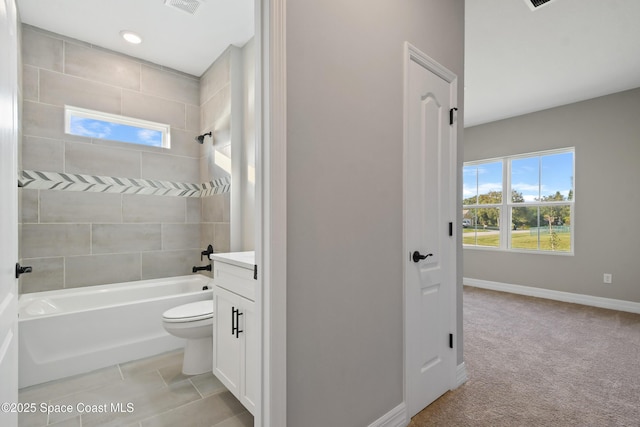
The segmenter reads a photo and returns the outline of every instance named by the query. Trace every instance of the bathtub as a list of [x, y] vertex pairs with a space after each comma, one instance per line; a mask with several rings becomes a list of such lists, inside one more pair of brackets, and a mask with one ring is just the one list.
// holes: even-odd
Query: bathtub
[[[184, 340], [168, 334], [162, 326], [161, 315], [165, 310], [186, 303], [213, 298], [211, 279], [201, 275], [175, 277], [25, 294], [19, 296], [19, 388], [66, 377], [180, 348], [184, 345]], [[203, 290], [206, 285], [209, 289]]]

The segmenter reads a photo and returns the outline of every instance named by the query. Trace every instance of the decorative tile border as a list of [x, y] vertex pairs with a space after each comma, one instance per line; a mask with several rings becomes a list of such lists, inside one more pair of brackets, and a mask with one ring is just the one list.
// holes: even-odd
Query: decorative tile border
[[223, 178], [200, 184], [186, 183], [179, 183], [166, 181], [113, 177], [89, 175], [25, 170], [19, 175], [18, 184], [22, 188], [52, 190], [130, 194], [189, 197], [204, 197], [216, 194], [222, 194], [230, 191], [230, 178]]

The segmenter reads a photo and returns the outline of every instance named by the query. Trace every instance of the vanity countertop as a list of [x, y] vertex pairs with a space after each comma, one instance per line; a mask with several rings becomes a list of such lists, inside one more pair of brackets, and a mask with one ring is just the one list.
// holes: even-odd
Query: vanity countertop
[[255, 261], [255, 251], [248, 251], [244, 252], [216, 253], [210, 255], [210, 259], [216, 261], [222, 262], [238, 266], [238, 267], [250, 269], [254, 269]]

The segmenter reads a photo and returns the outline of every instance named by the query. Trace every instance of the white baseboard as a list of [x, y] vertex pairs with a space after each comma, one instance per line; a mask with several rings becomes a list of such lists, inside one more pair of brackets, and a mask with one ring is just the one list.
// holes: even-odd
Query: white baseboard
[[468, 377], [465, 363], [463, 362], [457, 366], [456, 371], [455, 387], [453, 388], [457, 388], [464, 384], [468, 379]]
[[405, 427], [408, 423], [407, 417], [406, 406], [404, 402], [403, 402], [381, 417], [369, 425], [368, 427]]
[[565, 292], [533, 287], [496, 282], [470, 278], [463, 278], [464, 285], [493, 290], [554, 300], [616, 310], [640, 314], [640, 303], [628, 301]]

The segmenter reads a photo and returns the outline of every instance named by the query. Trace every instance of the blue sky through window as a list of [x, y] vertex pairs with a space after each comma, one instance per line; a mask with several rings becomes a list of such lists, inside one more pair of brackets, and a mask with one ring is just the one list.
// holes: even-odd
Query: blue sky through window
[[163, 147], [162, 133], [161, 131], [128, 125], [77, 116], [70, 116], [70, 133], [75, 135], [137, 144], [158, 147]]
[[[559, 192], [567, 198], [573, 187], [573, 152], [563, 152], [561, 153], [511, 159], [511, 183], [512, 189], [522, 194], [525, 201], [533, 202], [545, 196], [551, 196]], [[491, 191], [502, 191], [502, 161], [472, 165], [465, 165], [463, 171], [463, 199], [467, 199], [472, 196], [486, 194]]]

